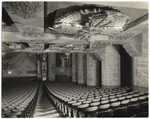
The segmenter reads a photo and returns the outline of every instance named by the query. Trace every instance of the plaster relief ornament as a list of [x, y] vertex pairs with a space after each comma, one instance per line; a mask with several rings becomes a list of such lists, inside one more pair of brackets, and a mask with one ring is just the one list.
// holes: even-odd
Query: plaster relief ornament
[[[69, 36], [74, 36], [75, 38], [87, 40], [91, 38], [91, 36], [100, 35], [105, 35], [112, 36], [116, 34], [120, 33], [123, 31], [129, 20], [129, 17], [117, 10], [109, 7], [100, 7], [93, 5], [83, 5], [85, 6], [81, 6], [78, 8], [70, 11], [68, 7], [68, 12], [60, 16], [56, 14], [57, 17], [56, 18], [54, 22], [53, 29], [54, 32], [62, 34], [65, 34]], [[60, 10], [59, 12], [61, 12]]]

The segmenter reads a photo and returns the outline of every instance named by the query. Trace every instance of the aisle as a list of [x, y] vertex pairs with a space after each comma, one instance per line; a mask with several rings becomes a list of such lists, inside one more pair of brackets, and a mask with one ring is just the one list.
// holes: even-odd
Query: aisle
[[47, 97], [45, 92], [43, 92], [42, 87], [42, 85], [40, 85], [39, 90], [39, 92], [36, 106], [35, 111], [33, 118], [60, 118], [59, 112], [58, 114], [57, 112], [53, 106], [54, 105], [50, 104], [50, 102]]

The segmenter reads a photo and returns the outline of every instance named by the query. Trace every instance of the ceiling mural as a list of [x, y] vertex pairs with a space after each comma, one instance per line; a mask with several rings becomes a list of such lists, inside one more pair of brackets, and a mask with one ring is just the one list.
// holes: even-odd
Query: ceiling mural
[[[91, 52], [98, 51], [99, 45], [116, 44], [123, 44], [126, 42], [131, 42], [133, 43], [131, 38], [139, 34], [145, 29], [147, 29], [148, 19], [148, 13], [147, 9], [130, 8], [113, 6], [106, 6], [102, 4], [94, 4], [78, 2], [64, 2], [60, 4], [60, 2], [3, 2], [2, 7], [2, 53], [4, 54], [7, 52], [33, 52], [35, 53], [52, 52], [68, 53], [75, 52]], [[130, 10], [133, 10], [133, 13], [129, 13]]]

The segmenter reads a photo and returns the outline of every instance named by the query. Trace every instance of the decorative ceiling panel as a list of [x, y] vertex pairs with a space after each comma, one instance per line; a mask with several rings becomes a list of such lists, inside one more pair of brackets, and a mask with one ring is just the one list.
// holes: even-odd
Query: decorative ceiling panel
[[[64, 9], [68, 9], [68, 12], [64, 13], [61, 16], [56, 14], [57, 18], [56, 16], [53, 27], [49, 27], [49, 29], [51, 29], [55, 32], [57, 33], [71, 35], [71, 36], [75, 36], [75, 38], [80, 38], [81, 40], [83, 36], [84, 39], [88, 39], [93, 35], [113, 35], [119, 33], [124, 29], [126, 25], [129, 20], [129, 17], [118, 10], [108, 7], [99, 7], [92, 5], [84, 5], [79, 8], [78, 7], [80, 6], [73, 6], [74, 9], [69, 8], [65, 8], [60, 10], [58, 10], [58, 12], [65, 11]], [[69, 9], [70, 9], [72, 10], [70, 11]]]
[[[128, 8], [116, 7], [118, 6], [107, 7], [101, 4], [101, 2], [96, 4], [92, 3], [92, 6], [88, 1], [87, 3], [77, 2], [78, 3], [72, 2], [12, 2], [3, 2], [3, 12], [5, 9], [5, 14], [2, 15], [3, 20], [2, 25], [2, 40], [3, 44], [2, 49], [4, 52], [15, 51], [20, 52], [18, 51], [25, 52], [74, 52], [95, 51], [100, 46], [94, 45], [99, 43], [103, 45], [108, 44], [122, 44], [126, 42], [131, 42], [130, 38], [142, 32], [147, 29], [148, 23], [147, 17], [148, 18], [147, 10], [142, 9]], [[128, 24], [130, 18], [132, 22], [133, 21], [132, 25]], [[124, 30], [127, 24], [130, 29]], [[27, 43], [30, 46], [24, 46], [23, 42]], [[145, 19], [143, 19], [142, 15], [146, 15]], [[11, 22], [7, 22], [8, 18]], [[3, 17], [6, 15], [8, 17]]]

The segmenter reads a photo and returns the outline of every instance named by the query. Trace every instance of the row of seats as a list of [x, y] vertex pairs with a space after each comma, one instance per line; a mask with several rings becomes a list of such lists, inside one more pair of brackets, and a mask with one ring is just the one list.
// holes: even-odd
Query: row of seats
[[144, 116], [148, 116], [148, 93], [141, 93], [137, 91], [132, 91], [131, 88], [127, 87], [117, 88], [112, 88], [102, 89], [98, 87], [89, 87], [81, 85], [78, 85], [70, 83], [49, 82], [45, 82], [45, 88], [47, 93], [50, 100], [63, 114], [63, 115], [71, 117], [123, 117]]
[[37, 81], [17, 81], [15, 82], [3, 82], [2, 89], [2, 117], [14, 118], [19, 117], [32, 117], [34, 112], [35, 107], [38, 94], [38, 88], [39, 82]]

